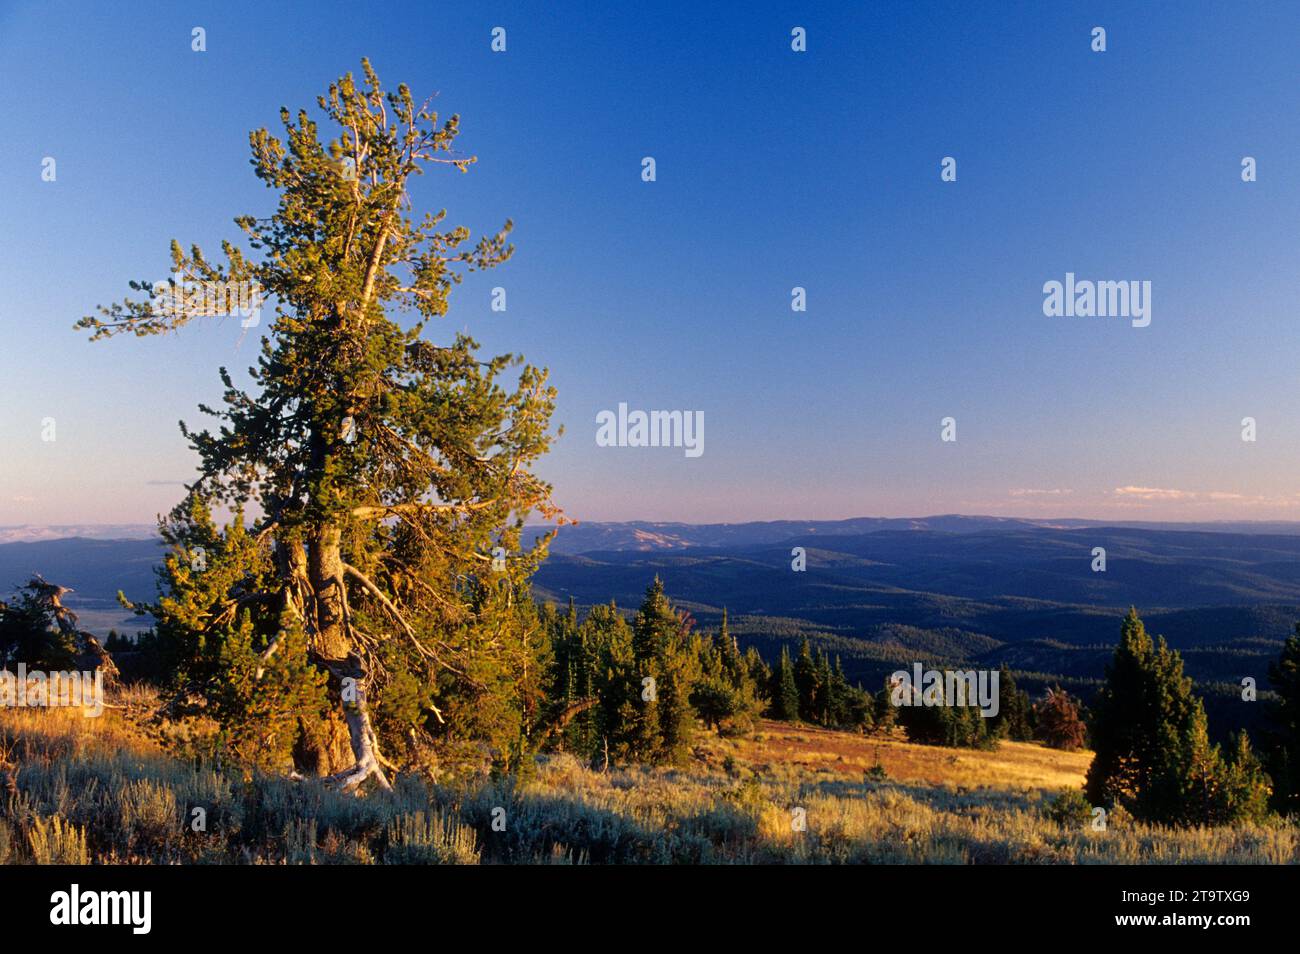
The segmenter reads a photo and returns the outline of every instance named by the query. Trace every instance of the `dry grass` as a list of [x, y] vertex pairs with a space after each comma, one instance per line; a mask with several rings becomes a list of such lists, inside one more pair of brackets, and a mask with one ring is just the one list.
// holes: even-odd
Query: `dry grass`
[[753, 739], [720, 740], [705, 747], [706, 759], [712, 763], [727, 756], [759, 775], [773, 774], [792, 767], [808, 775], [859, 778], [879, 763], [891, 779], [901, 782], [951, 785], [963, 788], [993, 787], [1023, 790], [1044, 788], [1059, 789], [1080, 787], [1092, 758], [1091, 751], [1063, 752], [1034, 743], [1003, 742], [995, 752], [920, 745], [906, 742], [902, 736], [867, 736], [764, 720]]
[[[317, 783], [266, 777], [247, 784], [196, 759], [173, 758], [129, 721], [129, 709], [90, 720], [66, 711], [0, 710], [0, 862], [363, 864], [562, 863], [1295, 863], [1300, 860], [1300, 830], [1294, 824], [1176, 831], [1117, 821], [1106, 832], [1050, 820], [1046, 806], [1061, 789], [1078, 787], [1090, 756], [1010, 743], [995, 752], [952, 750], [766, 722], [752, 738], [724, 739], [704, 734], [689, 765], [673, 768], [634, 767], [598, 772], [563, 753], [541, 757], [534, 778], [519, 785], [507, 779], [454, 790], [403, 777], [392, 794], [376, 792], [359, 799], [326, 790]], [[194, 807], [206, 810], [206, 829], [195, 832], [190, 823]]]

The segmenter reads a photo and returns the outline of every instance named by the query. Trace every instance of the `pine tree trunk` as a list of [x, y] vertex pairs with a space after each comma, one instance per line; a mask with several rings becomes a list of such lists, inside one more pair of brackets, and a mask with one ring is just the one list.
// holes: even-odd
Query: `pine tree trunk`
[[[303, 720], [295, 757], [300, 769], [342, 784], [343, 790], [353, 790], [368, 778], [375, 777], [383, 788], [389, 787], [379, 761], [378, 743], [370, 719], [364, 696], [367, 673], [359, 655], [355, 653], [348, 626], [344, 563], [341, 552], [341, 532], [336, 526], [326, 525], [314, 535], [308, 548], [306, 574], [314, 607], [314, 625], [309, 631], [312, 652], [330, 672], [328, 687], [331, 702], [340, 701], [340, 709], [332, 709], [325, 719], [310, 725]], [[345, 678], [353, 681], [357, 697], [355, 701], [342, 704]]]
[[[295, 612], [303, 618], [312, 654], [332, 669], [344, 663], [350, 650], [345, 623], [341, 556], [338, 531], [327, 529], [313, 538], [307, 549], [297, 540], [281, 541], [277, 549], [279, 564]], [[332, 708], [325, 718], [303, 717], [299, 719], [299, 735], [293, 751], [295, 769], [302, 774], [325, 777], [344, 771], [357, 763], [347, 722], [338, 708]], [[328, 688], [332, 700], [340, 699], [341, 679], [331, 671]]]
[[293, 754], [295, 768], [300, 774], [323, 777], [329, 777], [347, 769], [357, 761], [351, 743], [349, 728], [344, 719], [332, 710], [326, 719], [299, 719], [299, 735], [294, 747]]
[[316, 627], [312, 643], [314, 651], [330, 662], [340, 663], [347, 659], [352, 649], [346, 625], [346, 611], [344, 569], [341, 553], [341, 533], [337, 527], [327, 525], [319, 530], [312, 540], [308, 555], [308, 575], [315, 602]]

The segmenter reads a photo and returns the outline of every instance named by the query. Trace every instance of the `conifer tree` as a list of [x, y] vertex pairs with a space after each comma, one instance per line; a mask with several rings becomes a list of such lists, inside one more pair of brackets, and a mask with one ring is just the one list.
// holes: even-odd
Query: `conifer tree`
[[992, 729], [999, 737], [1014, 741], [1027, 741], [1033, 738], [1032, 713], [1028, 694], [1018, 688], [1013, 673], [1004, 662], [999, 669], [999, 712], [991, 718]]
[[1258, 822], [1268, 817], [1273, 784], [1261, 761], [1255, 754], [1245, 730], [1234, 734], [1225, 775], [1221, 813], [1224, 820], [1229, 823], [1245, 820]]
[[1106, 671], [1106, 682], [1098, 696], [1094, 709], [1092, 733], [1096, 755], [1087, 775], [1088, 797], [1093, 804], [1125, 803], [1130, 809], [1150, 791], [1150, 786], [1189, 719], [1191, 707], [1190, 685], [1182, 678], [1180, 661], [1175, 672], [1162, 640], [1158, 649], [1133, 608], [1122, 623], [1120, 642]]
[[545, 604], [540, 611], [540, 619], [548, 634], [551, 648], [551, 670], [546, 686], [548, 728], [555, 731], [557, 747], [585, 753], [589, 750], [594, 719], [593, 655], [587, 645], [572, 597], [566, 611], [561, 614], [553, 604]]
[[757, 648], [752, 645], [746, 648], [744, 655], [744, 661], [752, 681], [760, 691], [760, 695], [770, 695], [770, 689], [772, 677], [772, 668], [766, 662]]
[[719, 652], [710, 645], [703, 645], [701, 655], [701, 676], [692, 690], [690, 699], [692, 704], [707, 729], [717, 729], [733, 712], [734, 697], [724, 670]]
[[690, 703], [690, 694], [699, 672], [699, 656], [691, 651], [691, 623], [689, 617], [674, 610], [665, 594], [662, 582], [657, 576], [648, 589], [633, 626], [633, 647], [644, 696], [647, 676], [653, 680], [653, 698], [643, 699], [644, 707], [656, 724], [654, 733], [647, 728], [643, 747], [652, 761], [676, 761], [683, 756], [691, 740], [695, 714]]
[[1133, 608], [1122, 625], [1121, 640], [1096, 704], [1092, 735], [1096, 755], [1087, 775], [1088, 797], [1093, 804], [1121, 804], [1141, 820], [1183, 825], [1221, 824], [1259, 816], [1270, 792], [1269, 783], [1246, 741], [1239, 740], [1231, 762], [1224, 760], [1218, 746], [1210, 744], [1203, 702], [1193, 694], [1191, 680], [1183, 674], [1181, 655], [1167, 647], [1163, 639], [1153, 642]]
[[828, 725], [836, 727], [850, 726], [853, 720], [852, 714], [854, 694], [854, 689], [849, 685], [843, 669], [841, 658], [837, 655], [829, 672], [830, 700], [828, 708]]
[[1300, 622], [1294, 633], [1288, 637], [1277, 661], [1269, 666], [1269, 679], [1278, 697], [1270, 712], [1270, 731], [1272, 746], [1268, 761], [1271, 775], [1275, 785], [1274, 804], [1277, 810], [1284, 815], [1300, 815]]
[[591, 654], [593, 670], [593, 692], [598, 701], [591, 747], [585, 754], [594, 759], [608, 755], [617, 762], [635, 760], [652, 755], [658, 740], [657, 713], [643, 704], [637, 663], [634, 652], [632, 631], [615, 604], [593, 606], [581, 626], [584, 642]]
[[831, 665], [828, 657], [820, 647], [815, 657], [816, 694], [813, 704], [816, 723], [823, 726], [835, 725], [836, 692]]
[[[524, 365], [512, 391], [497, 380], [517, 359], [508, 354], [482, 360], [470, 336], [435, 344], [424, 336], [426, 322], [447, 314], [451, 292], [466, 273], [494, 267], [511, 257], [510, 224], [474, 242], [467, 228], [445, 226], [443, 212], [415, 216], [411, 180], [431, 167], [467, 171], [475, 159], [455, 151], [460, 118], [441, 119], [403, 86], [387, 94], [367, 61], [362, 84], [346, 74], [317, 101], [326, 123], [282, 108], [283, 139], [261, 129], [250, 134], [254, 172], [279, 200], [270, 217], [239, 216], [249, 252], [224, 242], [225, 265], [209, 260], [198, 246], [171, 245], [177, 283], [130, 283], [141, 296], [105, 307], [78, 323], [96, 337], [163, 334], [212, 315], [205, 289], [249, 282], [276, 305], [247, 391], [223, 368], [223, 409], [200, 408], [218, 420], [215, 430], [181, 428], [201, 462], [187, 499], [163, 523], [170, 549], [158, 602], [147, 607], [173, 641], [190, 698], [201, 697], [214, 666], [231, 674], [229, 652], [258, 654], [259, 665], [239, 671], [265, 687], [272, 668], [309, 666], [328, 680], [325, 711], [287, 704], [282, 715], [299, 726], [293, 762], [353, 789], [370, 777], [387, 787], [384, 761], [418, 757], [432, 744], [471, 752], [483, 737], [498, 754], [517, 750], [529, 732], [547, 647], [525, 586], [549, 538], [522, 547], [521, 530], [529, 512], [557, 518], [548, 486], [530, 468], [549, 447], [554, 394], [544, 371]], [[211, 513], [233, 509], [236, 522], [216, 531]]]
[[783, 645], [777, 665], [773, 668], [770, 693], [773, 718], [786, 721], [798, 721], [800, 714], [800, 696], [798, 686], [796, 682], [794, 665], [790, 657], [788, 647]]
[[863, 690], [860, 685], [849, 686], [837, 658], [837, 678], [845, 690], [845, 723], [862, 731], [878, 728], [876, 703], [872, 694]]
[[73, 634], [59, 626], [38, 580], [34, 579], [19, 590], [12, 602], [0, 601], [0, 668], [21, 662], [31, 669], [50, 671], [70, 670], [78, 649]]
[[1178, 749], [1170, 767], [1153, 781], [1152, 792], [1141, 807], [1145, 817], [1157, 821], [1185, 826], [1226, 825], [1246, 821], [1261, 821], [1267, 816], [1271, 785], [1244, 732], [1236, 734], [1230, 759], [1224, 759], [1219, 746], [1210, 744], [1204, 710], [1199, 706], [1194, 709], [1179, 739]]
[[695, 710], [706, 726], [727, 734], [748, 731], [763, 709], [763, 703], [749, 666], [740, 652], [734, 637], [729, 632], [725, 609], [717, 640], [698, 637], [700, 674], [692, 690], [690, 699]]
[[819, 693], [817, 663], [812, 652], [809, 640], [805, 637], [802, 641], [794, 666], [794, 676], [799, 698], [799, 718], [812, 724], [817, 721], [817, 708]]
[[893, 684], [888, 676], [884, 680], [883, 688], [875, 694], [874, 715], [874, 727], [876, 731], [887, 734], [891, 732], [898, 723], [899, 708], [893, 704]]

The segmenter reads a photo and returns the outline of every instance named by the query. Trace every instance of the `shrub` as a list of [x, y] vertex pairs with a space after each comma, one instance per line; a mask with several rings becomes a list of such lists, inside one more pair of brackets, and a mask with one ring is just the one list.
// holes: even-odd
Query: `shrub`
[[437, 814], [430, 816], [421, 811], [401, 816], [388, 826], [388, 845], [383, 856], [384, 864], [478, 864], [479, 857], [474, 830], [449, 815]]
[[1065, 828], [1080, 828], [1089, 823], [1092, 817], [1093, 808], [1081, 790], [1069, 789], [1061, 792], [1048, 806], [1046, 814], [1049, 819]]
[[39, 865], [85, 865], [89, 863], [85, 834], [82, 829], [64, 820], [61, 816], [55, 815], [48, 819], [34, 818], [29, 833], [29, 843], [34, 862]]
[[1066, 751], [1076, 751], [1085, 745], [1087, 732], [1086, 726], [1081, 716], [1079, 702], [1062, 689], [1056, 687], [1048, 690], [1046, 698], [1035, 707], [1037, 737], [1050, 747]]
[[163, 785], [148, 779], [129, 781], [117, 791], [116, 798], [119, 821], [129, 846], [145, 849], [165, 847], [179, 835], [181, 820], [174, 792]]

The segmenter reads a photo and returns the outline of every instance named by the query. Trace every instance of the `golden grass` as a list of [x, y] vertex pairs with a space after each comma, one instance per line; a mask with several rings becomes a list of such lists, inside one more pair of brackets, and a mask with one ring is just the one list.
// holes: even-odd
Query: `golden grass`
[[39, 739], [43, 750], [57, 752], [71, 758], [78, 758], [92, 751], [113, 751], [139, 758], [166, 758], [159, 745], [126, 716], [123, 709], [106, 709], [99, 717], [86, 717], [76, 708], [57, 707], [53, 708], [16, 707], [0, 709], [0, 736], [15, 739], [16, 753], [21, 758], [25, 743]]
[[712, 741], [704, 747], [704, 761], [715, 762], [728, 756], [757, 775], [795, 770], [811, 776], [858, 778], [880, 763], [889, 779], [901, 782], [956, 786], [966, 788], [989, 787], [1019, 790], [1080, 788], [1093, 755], [1090, 751], [1064, 752], [1035, 743], [1003, 742], [995, 752], [912, 744], [899, 735], [867, 736], [772, 721], [762, 721], [754, 738]]
[[[1162, 829], [1119, 817], [1105, 830], [1053, 821], [1045, 810], [1059, 790], [1080, 787], [1091, 753], [1062, 753], [1031, 744], [1009, 744], [989, 752], [912, 745], [898, 737], [878, 738], [765, 721], [752, 736], [734, 739], [703, 733], [685, 766], [615, 768], [603, 773], [564, 753], [540, 756], [535, 775], [526, 782], [493, 781], [452, 789], [403, 777], [392, 794], [373, 792], [358, 800], [312, 783], [262, 777], [249, 784], [191, 759], [176, 759], [133, 724], [135, 706], [89, 720], [69, 711], [0, 710], [0, 863], [98, 862], [103, 863], [377, 863], [570, 862], [991, 864], [1300, 863], [1300, 830], [1294, 823], [1185, 830]], [[190, 812], [195, 805], [207, 807], [207, 832], [190, 830]], [[509, 822], [501, 829], [491, 823], [499, 815]]]

